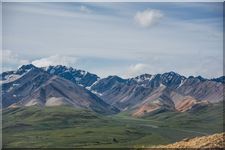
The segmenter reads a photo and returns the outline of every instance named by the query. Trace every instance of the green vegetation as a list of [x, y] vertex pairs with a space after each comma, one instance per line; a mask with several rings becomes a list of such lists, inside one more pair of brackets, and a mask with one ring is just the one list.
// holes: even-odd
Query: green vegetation
[[151, 116], [144, 117], [144, 119], [164, 122], [163, 126], [165, 127], [176, 128], [180, 128], [190, 130], [194, 130], [200, 132], [207, 133], [205, 134], [210, 134], [223, 131], [223, 103], [221, 102], [216, 104], [215, 104], [205, 108], [197, 110], [193, 112], [182, 112], [184, 113], [176, 112], [167, 112], [156, 114], [155, 114]]
[[195, 112], [189, 113], [167, 112], [157, 114], [143, 118], [133, 118], [124, 113], [112, 116], [103, 116], [87, 110], [77, 109], [70, 107], [49, 107], [43, 108], [37, 107], [15, 108], [10, 108], [3, 110], [3, 147], [14, 148], [42, 148], [47, 147], [52, 148], [59, 147], [63, 148], [80, 147], [94, 147], [98, 148], [103, 147], [140, 147], [144, 145], [152, 145], [172, 143], [187, 137], [191, 137], [200, 136], [217, 132], [222, 132], [222, 105], [216, 105]]

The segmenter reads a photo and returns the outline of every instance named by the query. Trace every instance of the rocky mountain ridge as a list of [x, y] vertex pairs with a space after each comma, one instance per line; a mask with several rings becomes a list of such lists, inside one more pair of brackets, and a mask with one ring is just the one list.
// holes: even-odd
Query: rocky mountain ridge
[[[2, 93], [2, 107], [21, 105], [32, 105], [36, 104], [45, 106], [52, 105], [69, 105], [83, 107], [88, 107], [94, 110], [95, 103], [104, 104], [99, 109], [107, 108], [111, 108], [114, 112], [118, 112], [117, 108], [121, 111], [128, 111], [135, 116], [142, 116], [155, 111], [189, 111], [193, 109], [204, 107], [211, 103], [222, 101], [223, 97], [223, 90], [224, 76], [212, 79], [206, 79], [200, 76], [196, 77], [186, 77], [174, 72], [169, 72], [155, 75], [145, 74], [133, 78], [125, 79], [118, 76], [109, 76], [105, 78], [101, 78], [94, 74], [82, 70], [78, 70], [73, 68], [60, 65], [42, 68], [38, 68], [30, 64], [21, 66], [18, 70], [14, 71], [3, 72], [1, 75]], [[86, 101], [88, 99], [89, 101], [84, 105], [79, 104]], [[90, 107], [86, 104], [92, 104], [93, 107]]]
[[147, 74], [141, 75], [137, 77], [128, 79], [123, 79], [117, 76], [110, 76], [106, 78], [101, 79], [89, 88], [96, 93], [104, 100], [108, 103], [115, 106], [123, 111], [128, 110], [132, 110], [134, 116], [141, 116], [147, 113], [157, 110], [182, 111], [187, 111], [197, 106], [199, 107], [203, 106], [203, 107], [209, 103], [215, 103], [223, 100], [223, 83], [221, 80], [209, 79], [202, 78], [201, 76], [195, 77], [191, 77], [193, 76], [187, 78], [178, 74], [174, 72], [168, 72], [168, 73], [152, 75]]
[[90, 109], [103, 114], [111, 114], [116, 113], [120, 110], [106, 103], [100, 98], [79, 84], [75, 84], [69, 80], [56, 75], [51, 74], [41, 68], [38, 68], [32, 65], [27, 65], [19, 68], [17, 71], [8, 73], [7, 72], [2, 74], [2, 99], [2, 108], [9, 107], [13, 107], [30, 106], [37, 105], [42, 107], [46, 106], [50, 106], [69, 105], [77, 108], [81, 108]]

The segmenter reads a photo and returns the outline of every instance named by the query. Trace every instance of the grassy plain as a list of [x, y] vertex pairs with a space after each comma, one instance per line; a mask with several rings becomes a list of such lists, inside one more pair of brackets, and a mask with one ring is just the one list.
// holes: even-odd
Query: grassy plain
[[86, 110], [63, 106], [57, 107], [49, 107], [43, 108], [37, 107], [15, 108], [7, 108], [2, 111], [3, 121], [3, 148], [70, 148], [75, 147], [86, 148], [90, 147], [103, 148], [125, 148], [138, 147], [172, 143], [183, 139], [215, 133], [222, 132], [223, 122], [223, 111], [221, 103], [195, 112], [184, 113], [174, 112], [167, 112], [151, 115], [144, 118], [134, 118], [125, 113], [109, 116], [105, 116]]

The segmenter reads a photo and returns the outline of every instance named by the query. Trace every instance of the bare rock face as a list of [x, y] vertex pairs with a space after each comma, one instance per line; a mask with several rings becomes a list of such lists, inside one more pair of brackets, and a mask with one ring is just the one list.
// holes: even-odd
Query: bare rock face
[[201, 76], [195, 77], [185, 77], [173, 72], [168, 72], [168, 73], [152, 75], [146, 74], [141, 75], [134, 78], [127, 79], [123, 79], [119, 77], [115, 76], [111, 76], [106, 78], [101, 79], [89, 88], [96, 93], [98, 93], [100, 97], [108, 103], [117, 107], [122, 111], [130, 110], [133, 116], [141, 116], [149, 113], [158, 109], [163, 109], [171, 111], [179, 111], [183, 112], [192, 110], [206, 106], [211, 103], [216, 103], [223, 100], [223, 78], [213, 79], [211, 80], [202, 78]]
[[183, 99], [178, 103], [177, 103], [175, 107], [177, 108], [175, 109], [181, 112], [190, 111], [196, 109], [198, 106], [198, 108], [206, 106], [208, 106], [210, 103], [207, 101], [201, 100], [203, 101], [197, 101], [197, 100], [193, 98], [188, 96], [189, 97], [186, 97]]
[[189, 78], [184, 81], [184, 83], [180, 87], [176, 89], [176, 93], [177, 92], [181, 94], [186, 96], [187, 95], [191, 96], [199, 100], [208, 100], [208, 101], [213, 103], [217, 102], [222, 101], [223, 97], [223, 83], [209, 80], [201, 80], [197, 78]]
[[154, 147], [155, 148], [187, 148], [207, 149], [223, 149], [225, 145], [224, 144], [225, 133], [218, 133], [220, 134], [215, 134], [207, 136], [198, 137], [191, 139], [185, 139], [179, 142], [177, 142], [173, 144], [166, 145], [162, 145]]
[[[11, 80], [6, 82], [2, 84], [2, 101], [3, 107], [14, 107], [27, 106], [38, 105], [44, 107], [64, 105], [67, 105], [79, 108], [84, 108], [92, 110], [104, 114], [110, 114], [117, 113], [118, 109], [106, 103], [100, 98], [94, 94], [83, 87], [76, 84], [59, 76], [49, 74], [49, 73], [39, 68], [33, 67], [28, 70], [30, 71], [25, 72], [19, 77], [15, 80]], [[17, 76], [17, 73], [13, 74]]]
[[[23, 66], [16, 71], [15, 71], [10, 74], [2, 74], [2, 92], [2, 108], [7, 107], [18, 102], [22, 99], [26, 97], [30, 97], [31, 93], [33, 92], [39, 87], [49, 80], [51, 77], [52, 76], [45, 72], [44, 72], [40, 69], [32, 65], [33, 66], [29, 65], [27, 66]], [[12, 79], [13, 77], [13, 81]]]

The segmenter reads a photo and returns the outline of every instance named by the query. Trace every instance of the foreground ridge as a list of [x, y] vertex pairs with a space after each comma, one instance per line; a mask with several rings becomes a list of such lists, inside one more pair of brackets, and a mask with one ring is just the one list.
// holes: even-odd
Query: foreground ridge
[[199, 137], [196, 137], [192, 139], [185, 139], [181, 141], [172, 144], [166, 145], [162, 145], [154, 147], [155, 148], [224, 148], [224, 141], [225, 133], [223, 132], [224, 133], [219, 133], [211, 135]]

